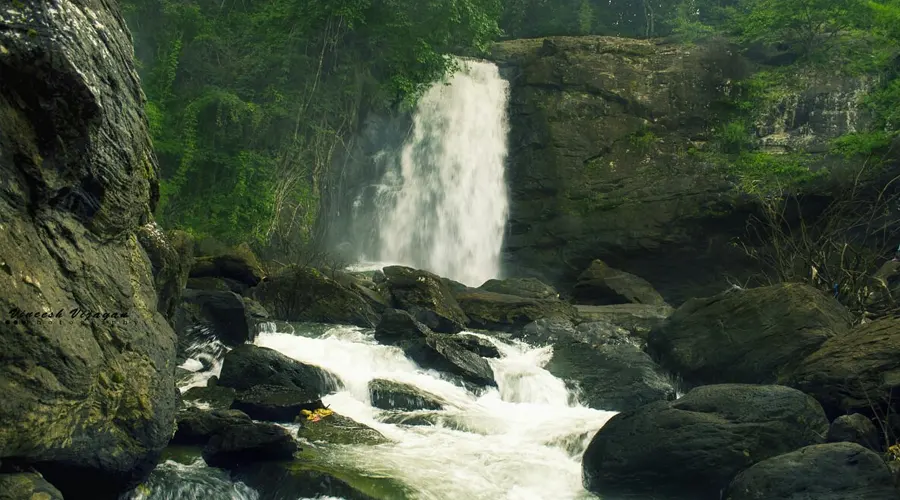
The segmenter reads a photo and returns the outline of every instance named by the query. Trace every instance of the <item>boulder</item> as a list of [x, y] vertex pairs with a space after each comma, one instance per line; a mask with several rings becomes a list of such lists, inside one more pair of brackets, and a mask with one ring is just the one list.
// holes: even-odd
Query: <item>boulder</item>
[[553, 346], [553, 354], [545, 369], [555, 376], [575, 385], [582, 404], [595, 409], [613, 411], [628, 411], [652, 402], [674, 400], [676, 392], [668, 375], [645, 353], [635, 346], [627, 343], [615, 345], [593, 345], [570, 339], [556, 342]]
[[456, 333], [463, 330], [469, 320], [453, 296], [450, 290], [440, 277], [431, 273], [402, 266], [390, 266], [383, 269], [387, 281], [387, 285], [396, 307], [410, 312], [413, 317], [436, 332], [447, 333]]
[[539, 299], [559, 299], [559, 293], [556, 289], [534, 278], [510, 278], [502, 280], [492, 278], [477, 288], [484, 291], [508, 295]]
[[270, 461], [285, 461], [293, 459], [294, 453], [298, 451], [299, 447], [289, 431], [275, 424], [253, 422], [246, 425], [229, 426], [212, 436], [202, 451], [203, 460], [210, 466], [231, 469], [247, 463]]
[[539, 346], [555, 345], [560, 342], [573, 340], [592, 345], [622, 345], [626, 344], [643, 348], [643, 339], [632, 335], [629, 331], [604, 321], [599, 321], [580, 324], [576, 326], [569, 320], [562, 318], [548, 318], [535, 321], [526, 326], [514, 336], [532, 345]]
[[485, 358], [500, 358], [501, 354], [498, 348], [488, 340], [472, 335], [463, 333], [449, 338], [462, 348]]
[[831, 424], [826, 439], [828, 443], [841, 442], [855, 443], [873, 450], [878, 450], [880, 441], [878, 430], [869, 418], [864, 415], [857, 413], [839, 416]]
[[244, 344], [228, 352], [223, 360], [218, 385], [242, 391], [260, 385], [279, 386], [314, 392], [319, 397], [332, 393], [341, 386], [340, 380], [333, 374], [322, 368], [305, 364], [290, 358], [272, 349], [248, 344]]
[[51, 484], [44, 479], [40, 474], [23, 472], [21, 473], [0, 473], [0, 500], [63, 500], [62, 494]]
[[664, 306], [668, 305], [663, 298], [649, 282], [635, 275], [610, 267], [601, 260], [594, 260], [588, 268], [578, 277], [573, 290], [573, 298], [578, 304], [597, 305], [624, 304], [631, 303], [649, 305]]
[[375, 338], [379, 343], [400, 347], [408, 357], [422, 367], [448, 373], [477, 386], [496, 386], [493, 371], [488, 362], [478, 354], [466, 349], [465, 344], [459, 342], [456, 334], [433, 333], [428, 327], [414, 319], [409, 312], [398, 310], [387, 310], [375, 332]]
[[807, 446], [795, 451], [764, 460], [737, 475], [723, 495], [723, 500], [748, 500], [767, 499], [800, 500], [897, 500], [900, 496], [900, 491], [895, 487], [890, 469], [879, 455], [855, 443], [832, 443]]
[[614, 416], [592, 439], [584, 454], [583, 469], [585, 488], [602, 496], [636, 495], [661, 496], [672, 499], [718, 500], [720, 492], [736, 474], [757, 462], [813, 444], [821, 444], [828, 427], [828, 422], [820, 405], [811, 397], [789, 387], [731, 384], [697, 387], [676, 401], [652, 403]]
[[659, 327], [650, 332], [647, 351], [666, 368], [683, 377], [690, 384], [726, 383], [772, 383], [778, 381], [780, 376], [791, 372], [803, 358], [817, 350], [827, 339], [844, 336], [849, 330], [851, 317], [847, 310], [834, 299], [809, 286], [801, 284], [782, 284], [751, 289], [729, 291], [713, 297], [690, 300], [679, 308]]
[[195, 445], [206, 445], [212, 436], [223, 432], [226, 428], [235, 426], [252, 424], [251, 418], [243, 412], [235, 410], [204, 410], [197, 408], [187, 408], [178, 412], [176, 420], [177, 429], [170, 444]]
[[11, 457], [36, 470], [68, 498], [113, 498], [146, 477], [172, 433], [177, 402], [174, 388], [175, 334], [158, 307], [151, 262], [135, 235], [139, 227], [150, 222], [159, 197], [159, 168], [152, 148], [130, 36], [116, 3], [85, 0], [58, 2], [26, 0], [5, 3], [0, 14], [0, 238], [0, 310], [5, 316], [0, 331], [0, 461]]
[[182, 394], [182, 401], [187, 402], [205, 405], [213, 409], [221, 409], [219, 410], [229, 409], [235, 398], [237, 392], [232, 388], [208, 383], [207, 386], [190, 388]]
[[323, 406], [318, 392], [314, 389], [300, 389], [293, 387], [289, 387], [266, 385], [257, 385], [238, 393], [232, 403], [231, 408], [245, 413], [255, 420], [278, 422], [293, 422], [303, 410], [314, 410]]
[[537, 299], [507, 295], [473, 289], [456, 294], [457, 301], [469, 319], [469, 327], [489, 330], [512, 331], [521, 328], [527, 324], [542, 318], [559, 317], [571, 320], [575, 318], [577, 313], [573, 306], [557, 299]]
[[868, 310], [875, 313], [888, 312], [896, 310], [898, 302], [900, 302], [900, 260], [891, 260], [883, 264], [873, 275], [869, 280], [868, 289], [868, 293], [866, 297], [866, 305]]
[[187, 289], [183, 291], [182, 302], [175, 314], [175, 327], [178, 332], [182, 333], [195, 326], [205, 326], [211, 329], [213, 336], [227, 346], [236, 346], [253, 340], [257, 332], [242, 297], [230, 291]]
[[193, 242], [190, 236], [182, 231], [173, 231], [165, 233], [156, 222], [152, 221], [140, 227], [137, 232], [138, 240], [150, 260], [154, 283], [157, 294], [157, 310], [170, 322], [173, 326], [175, 311], [181, 300], [182, 292], [186, 286], [193, 258]]
[[446, 403], [440, 398], [409, 384], [382, 379], [373, 379], [368, 385], [371, 402], [374, 407], [386, 410], [401, 410], [405, 411], [428, 410], [441, 410]]
[[[408, 498], [400, 494], [405, 491], [401, 488], [396, 488], [393, 480], [386, 478], [371, 478], [337, 467], [333, 470], [318, 463], [307, 463], [296, 461], [291, 463], [265, 462], [242, 465], [238, 470], [232, 472], [233, 480], [245, 484], [253, 489], [261, 499], [305, 499], [380, 500], [387, 498]], [[386, 491], [397, 492], [397, 496], [386, 496], [377, 494]], [[365, 492], [370, 490], [375, 490], [376, 497]]]
[[258, 259], [247, 244], [242, 244], [217, 255], [207, 256], [201, 256], [196, 259], [190, 270], [190, 278], [204, 278], [211, 277], [232, 280], [248, 288], [258, 285], [266, 275]]
[[251, 291], [251, 297], [259, 301], [272, 315], [286, 321], [349, 324], [364, 327], [373, 327], [378, 323], [379, 317], [369, 301], [356, 292], [342, 286], [336, 281], [317, 270], [309, 267], [292, 267], [282, 271], [275, 276], [269, 278]]
[[900, 357], [900, 318], [885, 318], [855, 328], [847, 334], [833, 337], [804, 359], [799, 364], [784, 380], [785, 384], [795, 387], [816, 397], [830, 415], [834, 416], [857, 411], [870, 417], [876, 416], [873, 407], [881, 415], [896, 413], [900, 410]]
[[605, 322], [626, 330], [635, 336], [642, 338], [645, 342], [651, 330], [661, 325], [675, 310], [665, 305], [626, 304], [600, 306], [580, 305], [575, 306], [578, 313], [578, 320], [585, 323], [596, 322]]
[[374, 445], [389, 442], [387, 438], [377, 431], [367, 426], [327, 409], [320, 408], [315, 411], [311, 411], [297, 420], [300, 425], [297, 431], [298, 437], [313, 443], [336, 445]]

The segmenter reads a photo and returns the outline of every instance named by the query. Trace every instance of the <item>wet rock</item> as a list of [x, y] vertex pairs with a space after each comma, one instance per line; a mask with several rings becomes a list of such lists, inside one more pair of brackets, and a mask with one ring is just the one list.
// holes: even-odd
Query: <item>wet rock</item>
[[900, 408], [900, 400], [897, 396], [900, 390], [900, 318], [885, 318], [855, 328], [846, 335], [835, 336], [826, 342], [816, 351], [801, 361], [796, 369], [783, 382], [810, 394], [820, 401], [828, 414], [834, 416], [857, 411], [870, 417], [875, 417], [874, 407], [882, 415], [896, 414]]
[[720, 492], [737, 473], [758, 462], [808, 445], [821, 443], [828, 428], [828, 422], [820, 405], [811, 397], [789, 387], [726, 384], [698, 387], [676, 401], [652, 403], [614, 416], [593, 438], [583, 457], [584, 486], [590, 491], [605, 496], [631, 495], [664, 496], [671, 499], [718, 500]]
[[[112, 498], [145, 477], [171, 436], [176, 408], [174, 385], [175, 336], [158, 303], [151, 261], [137, 237], [138, 228], [150, 222], [159, 197], [159, 167], [153, 153], [130, 35], [115, 3], [83, 0], [60, 2], [24, 0], [4, 3], [0, 11], [0, 229], [0, 307], [7, 321], [14, 308], [25, 314], [16, 323], [2, 324], [0, 336], [0, 461], [11, 457], [36, 470], [68, 498]], [[33, 317], [48, 312], [61, 312], [61, 318]]]
[[782, 499], [787, 500], [842, 500], [855, 499], [878, 500], [897, 500], [900, 496], [900, 491], [895, 487], [890, 469], [879, 455], [855, 443], [832, 443], [808, 446], [795, 451], [764, 460], [737, 475], [731, 483], [723, 496], [724, 500]]
[[374, 327], [379, 322], [379, 316], [368, 300], [355, 291], [347, 288], [318, 270], [308, 267], [291, 267], [266, 280], [250, 292], [251, 297], [259, 301], [271, 314], [285, 321], [330, 323], [337, 324], [350, 324], [363, 327]]
[[576, 316], [576, 309], [571, 305], [556, 299], [536, 299], [506, 295], [474, 289], [470, 289], [456, 295], [458, 303], [469, 318], [469, 327], [489, 330], [512, 331], [519, 329], [532, 322], [543, 318], [558, 317], [573, 320]]
[[515, 337], [535, 346], [555, 345], [559, 342], [574, 340], [592, 345], [621, 345], [626, 344], [643, 348], [642, 340], [624, 329], [603, 321], [597, 321], [589, 323], [583, 323], [576, 326], [568, 319], [560, 318], [549, 318], [536, 321], [525, 326]]
[[386, 309], [383, 314], [381, 320], [377, 326], [375, 332], [375, 339], [380, 343], [387, 345], [397, 345], [403, 342], [421, 339], [430, 334], [431, 330], [427, 326], [413, 318], [411, 314], [406, 311], [395, 309]]
[[239, 390], [246, 390], [258, 385], [280, 386], [305, 390], [315, 391], [319, 397], [332, 393], [340, 387], [340, 382], [337, 377], [326, 370], [315, 366], [305, 364], [290, 358], [272, 349], [248, 344], [244, 344], [228, 352], [224, 358], [218, 384], [225, 387], [229, 387]]
[[[392, 480], [366, 478], [360, 475], [350, 474], [345, 470], [323, 471], [319, 464], [265, 462], [245, 465], [233, 472], [235, 480], [243, 482], [259, 493], [261, 498], [270, 499], [313, 499], [338, 498], [346, 500], [380, 500], [384, 498], [407, 498], [404, 496], [372, 496], [364, 492], [373, 488], [380, 493], [391, 490], [382, 486]], [[399, 488], [395, 491], [403, 492]]]
[[523, 297], [539, 299], [559, 299], [559, 292], [554, 288], [534, 278], [509, 278], [504, 280], [494, 279], [489, 280], [479, 287], [480, 290], [502, 294]]
[[44, 479], [40, 474], [23, 472], [24, 473], [0, 473], [0, 500], [63, 500], [62, 494], [51, 484]]
[[713, 297], [688, 301], [671, 315], [664, 324], [650, 333], [647, 351], [665, 367], [683, 377], [686, 382], [696, 384], [725, 382], [746, 383], [771, 383], [779, 380], [779, 376], [789, 373], [808, 355], [815, 351], [830, 338], [844, 336], [848, 332], [851, 319], [846, 309], [831, 297], [804, 284], [782, 284], [752, 289], [730, 291]]
[[379, 432], [365, 425], [321, 407], [318, 411], [311, 412], [303, 418], [297, 419], [300, 426], [297, 432], [297, 436], [313, 443], [337, 445], [374, 445], [389, 442], [389, 440]]
[[300, 415], [303, 410], [314, 410], [323, 406], [318, 392], [313, 389], [302, 390], [298, 388], [266, 385], [257, 385], [238, 393], [233, 401], [231, 408], [245, 413], [255, 420], [278, 422], [292, 422]]
[[606, 263], [600, 260], [594, 260], [589, 267], [577, 279], [573, 292], [574, 300], [580, 304], [595, 305], [626, 304], [632, 303], [650, 305], [663, 306], [667, 305], [663, 298], [649, 282], [635, 275], [609, 267]]
[[447, 333], [456, 333], [463, 330], [468, 321], [466, 315], [460, 307], [450, 290], [440, 277], [431, 273], [402, 266], [390, 266], [383, 269], [387, 282], [387, 286], [396, 306], [409, 312], [417, 320], [436, 332]]
[[464, 349], [474, 353], [485, 358], [500, 358], [501, 356], [500, 352], [496, 346], [488, 340], [472, 335], [465, 334], [464, 333], [452, 337], [451, 340]]
[[246, 297], [242, 297], [246, 310], [252, 320], [258, 323], [269, 319], [270, 315], [266, 309], [256, 300]]
[[243, 244], [217, 255], [197, 257], [189, 273], [191, 278], [221, 278], [235, 281], [247, 287], [253, 287], [260, 283], [265, 274], [259, 261], [248, 245]]
[[251, 418], [243, 412], [235, 410], [205, 410], [190, 407], [180, 411], [177, 415], [176, 420], [177, 430], [170, 443], [184, 445], [205, 445], [213, 435], [221, 433], [228, 427], [253, 424]]
[[878, 430], [869, 418], [859, 413], [855, 413], [850, 415], [842, 415], [835, 419], [831, 424], [826, 438], [827, 442], [844, 442], [855, 443], [873, 450], [878, 450], [880, 441], [879, 437]]
[[574, 384], [578, 389], [579, 398], [583, 404], [596, 409], [614, 411], [627, 411], [655, 401], [666, 401], [675, 399], [676, 392], [667, 374], [645, 353], [632, 344], [606, 345], [592, 345], [572, 339], [558, 341], [553, 344], [553, 354], [546, 368], [553, 375]]
[[255, 422], [247, 425], [229, 426], [212, 437], [202, 451], [203, 458], [209, 466], [229, 469], [235, 468], [248, 463], [270, 461], [282, 461], [291, 460], [299, 449], [297, 443], [286, 429], [275, 424]]
[[406, 411], [425, 410], [441, 410], [445, 403], [442, 399], [408, 384], [382, 379], [375, 379], [369, 382], [369, 391], [371, 402], [374, 407], [386, 410], [402, 410]]
[[157, 309], [173, 326], [175, 311], [181, 300], [182, 294], [188, 280], [188, 276], [193, 259], [193, 242], [190, 236], [182, 231], [173, 231], [165, 233], [156, 222], [149, 222], [138, 229], [137, 233], [138, 240], [150, 260], [154, 283], [157, 294]]
[[552, 345], [558, 342], [567, 341], [576, 338], [575, 327], [570, 319], [562, 317], [552, 317], [539, 319], [526, 325], [518, 332], [514, 333], [514, 337], [534, 346], [543, 346]]
[[374, 275], [374, 271], [362, 273], [352, 273], [340, 270], [335, 270], [330, 272], [330, 276], [343, 286], [357, 293], [367, 301], [376, 313], [381, 314], [387, 309], [391, 307], [390, 293], [385, 294], [368, 275]]
[[646, 343], [645, 339], [623, 328], [611, 323], [604, 321], [596, 321], [577, 325], [574, 329], [573, 335], [579, 340], [586, 343], [594, 345], [620, 345], [629, 344], [638, 347], [642, 350], [646, 347]]
[[230, 346], [236, 346], [253, 340], [257, 333], [249, 313], [241, 296], [229, 291], [201, 290], [187, 289], [183, 291], [182, 303], [175, 314], [176, 331], [183, 332], [192, 327], [200, 325], [209, 327], [217, 339]]
[[628, 331], [631, 335], [643, 339], [645, 344], [651, 330], [660, 326], [675, 310], [667, 305], [619, 304], [616, 305], [595, 306], [579, 305], [575, 306], [578, 312], [578, 319], [584, 323], [597, 322], [605, 322]]
[[209, 385], [202, 387], [193, 387], [184, 392], [182, 396], [183, 401], [188, 402], [207, 405], [211, 408], [216, 409], [229, 409], [236, 396], [236, 392], [233, 388], [216, 385]]

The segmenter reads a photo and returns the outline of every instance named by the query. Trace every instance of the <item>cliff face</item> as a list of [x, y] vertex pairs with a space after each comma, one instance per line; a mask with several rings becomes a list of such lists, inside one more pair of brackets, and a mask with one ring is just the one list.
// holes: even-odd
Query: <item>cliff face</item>
[[[708, 143], [735, 81], [749, 77], [759, 66], [724, 44], [689, 46], [607, 37], [557, 38], [507, 41], [496, 45], [493, 56], [511, 81], [510, 150], [507, 172], [512, 214], [504, 250], [510, 275], [533, 275], [564, 286], [595, 258], [648, 279], [669, 301], [677, 303], [689, 297], [722, 290], [725, 274], [739, 279], [751, 266], [730, 241], [744, 232], [747, 219], [755, 209], [720, 171], [687, 153]], [[856, 128], [866, 120], [854, 98], [867, 86], [865, 79], [835, 79], [806, 86], [806, 90], [782, 96], [754, 112], [756, 134], [764, 150], [822, 152], [826, 141]]]
[[153, 466], [157, 454], [172, 435], [176, 393], [174, 378], [175, 334], [157, 310], [148, 258], [136, 240], [135, 229], [147, 221], [158, 196], [157, 168], [141, 106], [143, 97], [134, 67], [130, 36], [113, 0], [22, 0], [6, 4], [0, 12], [0, 315], [0, 460], [4, 465], [33, 465], [68, 497], [108, 498]]

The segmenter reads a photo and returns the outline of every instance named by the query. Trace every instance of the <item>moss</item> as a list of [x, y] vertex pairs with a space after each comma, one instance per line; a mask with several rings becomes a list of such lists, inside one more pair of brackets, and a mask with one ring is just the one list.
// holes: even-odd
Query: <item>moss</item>
[[388, 439], [372, 428], [356, 422], [349, 418], [336, 414], [332, 414], [317, 421], [304, 421], [298, 432], [298, 437], [304, 438], [312, 442], [322, 442], [334, 445], [372, 445], [386, 443]]
[[317, 463], [295, 461], [287, 467], [289, 471], [299, 476], [305, 476], [309, 472], [318, 472], [335, 478], [344, 482], [354, 489], [364, 494], [380, 500], [403, 500], [415, 497], [414, 491], [400, 481], [391, 477], [376, 476], [351, 468], [322, 460]]

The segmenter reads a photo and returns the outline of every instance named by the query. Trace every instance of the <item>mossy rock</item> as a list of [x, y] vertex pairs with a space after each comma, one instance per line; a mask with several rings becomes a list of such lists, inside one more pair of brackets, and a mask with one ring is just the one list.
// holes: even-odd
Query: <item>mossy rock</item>
[[207, 404], [213, 409], [229, 409], [235, 398], [236, 390], [232, 388], [215, 385], [211, 386], [193, 387], [189, 389], [182, 394], [182, 400], [185, 401]]
[[44, 479], [40, 474], [34, 473], [10, 473], [8, 474], [0, 474], [0, 500], [63, 500], [62, 494], [51, 484]]
[[496, 279], [490, 279], [478, 288], [484, 291], [529, 298], [542, 299], [554, 299], [559, 298], [559, 294], [556, 289], [534, 278], [511, 278], [502, 280]]
[[353, 468], [336, 464], [333, 460], [325, 458], [314, 462], [299, 459], [292, 462], [278, 463], [251, 464], [236, 471], [235, 478], [259, 491], [264, 498], [320, 498], [324, 496], [342, 498], [348, 500], [405, 500], [415, 498], [413, 492], [405, 485], [396, 479], [371, 475]]
[[457, 295], [457, 299], [460, 305], [470, 319], [469, 326], [489, 330], [509, 331], [518, 329], [532, 322], [543, 318], [558, 317], [573, 320], [578, 313], [571, 304], [554, 299], [536, 299], [470, 289]]
[[321, 417], [315, 422], [301, 416], [298, 420], [300, 427], [297, 432], [297, 436], [314, 443], [326, 443], [330, 445], [376, 445], [390, 442], [390, 440], [374, 429], [343, 416], [332, 412], [331, 414]]
[[447, 333], [457, 333], [463, 330], [468, 321], [464, 311], [460, 307], [449, 288], [442, 278], [432, 273], [403, 266], [387, 266], [383, 271], [387, 281], [387, 285], [396, 307], [407, 311], [416, 319], [436, 332]]
[[190, 272], [190, 278], [199, 278], [210, 277], [230, 279], [251, 287], [257, 285], [266, 275], [259, 260], [247, 244], [242, 244], [219, 254], [199, 257], [194, 262]]
[[375, 379], [370, 381], [368, 386], [371, 400], [374, 407], [386, 410], [404, 410], [408, 411], [423, 410], [441, 410], [447, 402], [434, 395], [428, 393], [412, 385], [384, 379]]

